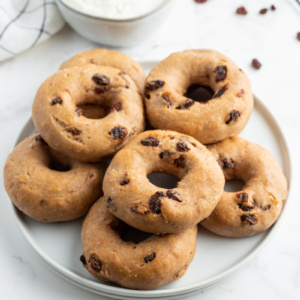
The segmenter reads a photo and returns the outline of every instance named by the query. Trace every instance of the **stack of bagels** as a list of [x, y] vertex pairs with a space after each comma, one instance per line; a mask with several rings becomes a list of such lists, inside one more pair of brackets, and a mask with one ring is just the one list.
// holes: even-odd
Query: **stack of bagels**
[[[33, 104], [32, 117], [37, 132], [23, 140], [7, 158], [4, 171], [4, 180], [6, 191], [17, 208], [33, 219], [44, 222], [70, 221], [85, 216], [81, 234], [83, 253], [80, 259], [84, 267], [94, 276], [105, 282], [113, 282], [130, 289], [153, 289], [179, 278], [185, 273], [195, 254], [198, 224], [219, 235], [230, 237], [241, 237], [250, 236], [266, 230], [278, 219], [287, 196], [287, 182], [279, 165], [268, 151], [260, 146], [236, 136], [246, 125], [253, 108], [253, 98], [249, 81], [245, 73], [226, 57], [214, 50], [188, 50], [172, 54], [152, 69], [147, 77], [139, 64], [121, 52], [103, 49], [95, 49], [78, 54], [63, 64], [58, 72], [48, 78], [38, 90]], [[176, 188], [166, 189], [152, 184], [147, 176], [152, 173], [164, 173], [179, 178]], [[243, 180], [244, 186], [240, 192], [224, 192], [225, 181], [233, 179]], [[200, 86], [212, 91], [208, 99], [199, 99], [194, 95]], [[144, 131], [147, 119], [150, 130]]]

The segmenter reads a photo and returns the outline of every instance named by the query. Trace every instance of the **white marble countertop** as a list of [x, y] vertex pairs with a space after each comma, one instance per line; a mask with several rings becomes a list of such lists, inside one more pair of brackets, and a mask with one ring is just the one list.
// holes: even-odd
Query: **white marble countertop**
[[[282, 128], [287, 140], [292, 159], [293, 173], [293, 187], [290, 192], [288, 209], [285, 218], [275, 236], [266, 246], [250, 263], [228, 278], [200, 294], [185, 299], [197, 299], [300, 299], [300, 203], [297, 185], [300, 180], [300, 138], [300, 42], [295, 38], [300, 29], [300, 11], [292, 0], [246, 0], [242, 1], [230, 0], [209, 0], [204, 4], [196, 4], [191, 0], [179, 0], [165, 24], [156, 34], [137, 46], [119, 49], [136, 60], [153, 59], [161, 59], [173, 52], [191, 48], [211, 48], [217, 50], [233, 59], [249, 75], [254, 93], [259, 97], [274, 115]], [[0, 63], [0, 158], [0, 167], [2, 171], [6, 159], [21, 129], [31, 114], [31, 107], [37, 88], [47, 77], [55, 72], [61, 63], [78, 52], [100, 46], [83, 39], [66, 26], [62, 31], [52, 38], [28, 51], [6, 61]], [[3, 186], [3, 176], [1, 170], [0, 249], [1, 264], [0, 281], [0, 299], [103, 299], [105, 298], [81, 289], [63, 279], [48, 268], [28, 244], [17, 225], [14, 215]], [[273, 3], [277, 9], [262, 16], [258, 13], [261, 8], [270, 7]], [[243, 5], [249, 10], [246, 16], [235, 15], [236, 8]], [[262, 66], [260, 70], [256, 70], [251, 67], [252, 58], [260, 59]]]

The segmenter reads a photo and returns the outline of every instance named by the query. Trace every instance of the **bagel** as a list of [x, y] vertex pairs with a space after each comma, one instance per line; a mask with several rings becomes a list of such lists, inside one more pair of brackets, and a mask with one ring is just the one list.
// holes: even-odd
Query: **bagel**
[[67, 221], [76, 219], [85, 215], [90, 207], [102, 194], [102, 182], [105, 170], [105, 164], [100, 164], [94, 165], [80, 162], [65, 156], [50, 148], [38, 133], [28, 137], [18, 144], [8, 157], [4, 169], [4, 182], [5, 188], [11, 200], [18, 209], [28, 216], [38, 221], [47, 222]]
[[[225, 179], [219, 166], [209, 151], [201, 144], [190, 136], [171, 131], [154, 130], [141, 133], [115, 155], [105, 175], [103, 183], [103, 190], [110, 212], [131, 226], [143, 231], [157, 233], [173, 233], [182, 231], [196, 224], [203, 219], [209, 216], [217, 204], [223, 190]], [[155, 186], [148, 180], [147, 175], [158, 172], [176, 176], [180, 181], [174, 189], [165, 189]]]
[[[32, 118], [37, 129], [51, 147], [67, 155], [84, 162], [97, 162], [103, 157], [112, 155], [130, 140], [134, 136], [143, 130], [145, 124], [142, 97], [137, 91], [136, 85], [129, 76], [115, 68], [90, 64], [59, 71], [50, 77], [42, 84], [37, 93], [32, 108]], [[94, 105], [102, 107], [108, 113], [104, 118], [86, 117], [83, 109], [87, 106], [92, 106], [92, 111]]]
[[270, 152], [260, 146], [238, 137], [233, 137], [213, 145], [209, 145], [208, 148], [219, 163], [224, 173], [226, 180], [238, 179], [244, 181], [244, 186], [242, 190], [237, 192], [224, 192], [216, 208], [208, 218], [201, 222], [202, 226], [219, 235], [230, 237], [239, 237], [250, 236], [265, 231], [277, 220], [280, 215], [287, 196], [287, 181], [279, 165]]
[[194, 256], [196, 248], [197, 226], [193, 226], [185, 231], [179, 233], [160, 236], [152, 234], [142, 241], [133, 241], [124, 238], [129, 227], [110, 213], [106, 207], [106, 202], [104, 198], [100, 198], [91, 208], [83, 223], [81, 235], [83, 250], [83, 256], [80, 257], [83, 265], [90, 273], [99, 279], [106, 282], [113, 282], [127, 288], [136, 289], [153, 289], [179, 278], [183, 276]]
[[[145, 101], [146, 113], [152, 127], [159, 129], [165, 129], [178, 131], [192, 136], [204, 144], [214, 143], [228, 137], [237, 135], [245, 126], [253, 109], [253, 98], [249, 81], [244, 72], [240, 69], [228, 58], [217, 52], [212, 50], [187, 50], [182, 52], [174, 53], [162, 61], [155, 67], [151, 71], [146, 79], [145, 92]], [[186, 94], [188, 90], [192, 89], [196, 85], [208, 87], [212, 90], [213, 94], [211, 99], [207, 101], [195, 101]]]
[[75, 66], [78, 66], [89, 63], [97, 65], [110, 66], [121, 70], [122, 71], [127, 73], [133, 80], [136, 84], [139, 89], [139, 91], [143, 91], [146, 77], [145, 73], [141, 66], [135, 61], [126, 55], [120, 52], [115, 50], [101, 49], [94, 49], [88, 51], [82, 52], [77, 54], [73, 57], [62, 64], [60, 68], [61, 69], [71, 68]]

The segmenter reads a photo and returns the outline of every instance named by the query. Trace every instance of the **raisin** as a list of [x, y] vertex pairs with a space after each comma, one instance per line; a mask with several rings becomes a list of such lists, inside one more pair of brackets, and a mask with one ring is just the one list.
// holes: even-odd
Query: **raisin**
[[151, 97], [149, 92], [145, 91], [144, 94], [145, 98], [149, 100], [150, 98]]
[[297, 34], [297, 38], [300, 42], [300, 32], [298, 32]]
[[227, 73], [227, 67], [225, 66], [217, 66], [214, 71], [215, 74], [216, 72], [216, 82], [219, 82], [225, 80]]
[[75, 111], [78, 116], [81, 116], [82, 114], [82, 110], [80, 108], [76, 108]]
[[74, 129], [67, 130], [74, 136], [77, 136], [81, 134], [82, 132], [82, 131], [76, 128], [72, 128]]
[[241, 220], [243, 223], [247, 222], [251, 225], [254, 225], [258, 223], [258, 221], [257, 217], [253, 214], [248, 213], [246, 214], [245, 214], [241, 216]]
[[159, 143], [159, 140], [157, 138], [153, 137], [148, 137], [144, 139], [141, 142], [142, 145], [145, 146], [158, 147]]
[[159, 158], [162, 159], [163, 159], [164, 156], [170, 157], [172, 154], [175, 154], [167, 150], [165, 151], [164, 151], [159, 154]]
[[114, 140], [122, 139], [126, 137], [127, 133], [127, 129], [123, 127], [119, 127], [117, 126], [110, 130], [110, 132], [108, 134], [112, 136]]
[[182, 104], [184, 108], [188, 108], [192, 106], [195, 102], [194, 100], [190, 99], [186, 99]]
[[157, 214], [160, 214], [161, 212], [161, 207], [162, 203], [159, 197], [165, 197], [165, 194], [162, 192], [156, 192], [155, 194], [150, 197], [149, 202], [149, 206], [151, 210]]
[[167, 197], [170, 199], [174, 200], [178, 202], [182, 202], [183, 201], [176, 196], [177, 195], [179, 195], [179, 193], [175, 191], [171, 190], [168, 190], [166, 193]]
[[43, 139], [41, 135], [36, 135], [35, 137], [35, 141], [39, 142], [37, 141], [39, 141], [43, 144], [47, 146], [48, 145], [46, 141]]
[[95, 93], [100, 94], [104, 93], [107, 89], [107, 87], [106, 86], [102, 86], [100, 87], [96, 87], [95, 89]]
[[94, 255], [91, 255], [88, 261], [89, 262], [91, 267], [95, 272], [99, 273], [101, 269], [101, 264], [100, 260], [97, 255], [93, 254]]
[[178, 158], [174, 160], [174, 164], [176, 167], [185, 168], [185, 161], [187, 157], [185, 156], [187, 155], [180, 155], [179, 158]]
[[167, 103], [167, 108], [171, 108], [172, 106], [172, 104], [170, 99], [167, 95], [163, 95], [161, 96]]
[[236, 197], [242, 201], [243, 202], [247, 202], [248, 200], [248, 194], [246, 193], [239, 193], [235, 195], [237, 196]]
[[145, 88], [146, 91], [152, 91], [158, 89], [163, 86], [164, 86], [165, 82], [161, 80], [156, 80], [154, 81], [153, 81], [146, 83]]
[[255, 206], [253, 203], [251, 206], [246, 205], [243, 203], [238, 203], [239, 208], [244, 211], [248, 211], [252, 210]]
[[234, 120], [234, 121], [238, 119], [241, 115], [241, 113], [239, 111], [235, 110], [234, 110], [230, 112], [229, 117], [226, 122], [226, 124], [228, 124], [232, 121]]
[[135, 205], [131, 207], [131, 210], [134, 212], [138, 214], [141, 214], [146, 215], [150, 213], [150, 210], [144, 207], [141, 207], [137, 205]]
[[253, 59], [252, 62], [252, 66], [256, 69], [260, 69], [261, 68], [261, 64], [257, 59]]
[[225, 158], [220, 158], [217, 162], [219, 163], [220, 167], [225, 168], [234, 168], [235, 166], [234, 161], [230, 158], [223, 157]]
[[125, 88], [128, 89], [129, 89], [129, 85], [127, 84], [125, 84]]
[[58, 98], [53, 99], [51, 103], [51, 106], [53, 106], [57, 104], [60, 104], [61, 105], [63, 101], [61, 97], [56, 97]]
[[150, 255], [148, 255], [144, 258], [144, 262], [147, 263], [148, 263], [154, 260], [156, 256], [156, 253], [155, 252], [151, 253]]
[[80, 257], [80, 261], [81, 261], [83, 265], [87, 265], [87, 263], [84, 255], [81, 255]]
[[95, 175], [92, 173], [90, 173], [89, 176], [89, 178], [93, 178]]
[[269, 210], [271, 206], [272, 205], [267, 205], [263, 207], [263, 210]]
[[270, 8], [272, 11], [276, 10], [276, 7], [273, 5], [272, 4]]
[[95, 83], [99, 85], [103, 85], [106, 86], [110, 84], [110, 78], [105, 75], [103, 75], [95, 74], [92, 78], [92, 79]]
[[242, 89], [235, 95], [238, 97], [242, 97], [243, 96], [245, 92], [244, 93], [244, 89]]
[[109, 208], [113, 206], [114, 206], [113, 201], [111, 197], [108, 197], [107, 202], [107, 208]]
[[207, 0], [193, 0], [197, 3], [203, 3], [207, 2]]
[[261, 9], [259, 13], [262, 14], [266, 14], [267, 13], [267, 9], [266, 8], [262, 8], [264, 9]]
[[225, 93], [228, 88], [226, 87], [222, 87], [224, 88], [219, 89], [217, 93], [213, 96], [213, 98], [217, 98], [221, 96]]
[[118, 111], [122, 110], [122, 104], [123, 103], [120, 102], [116, 103], [113, 105], [113, 110], [114, 108], [117, 112]]
[[179, 141], [176, 145], [177, 151], [181, 152], [185, 152], [190, 150], [186, 144], [181, 141]]
[[131, 180], [127, 178], [127, 173], [121, 181], [120, 184], [122, 186], [127, 185], [130, 181]]
[[123, 75], [125, 75], [128, 74], [124, 71], [122, 71], [117, 74], [121, 76]]
[[242, 7], [237, 8], [236, 13], [242, 15], [246, 15], [247, 13], [247, 11], [245, 7], [244, 6], [240, 6]]

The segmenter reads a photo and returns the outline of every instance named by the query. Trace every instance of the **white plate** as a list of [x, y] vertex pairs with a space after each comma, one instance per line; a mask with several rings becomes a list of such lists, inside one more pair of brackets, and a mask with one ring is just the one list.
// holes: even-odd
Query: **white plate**
[[[120, 299], [142, 299], [158, 298], [162, 299], [181, 298], [186, 295], [190, 295], [216, 283], [230, 275], [248, 262], [263, 248], [273, 235], [283, 219], [283, 214], [271, 229], [256, 236], [236, 239], [217, 236], [200, 227], [197, 240], [197, 251], [194, 259], [186, 273], [181, 279], [154, 290], [148, 291], [130, 290], [111, 284], [102, 283], [92, 276], [83, 268], [79, 258], [82, 253], [80, 234], [82, 220], [50, 224], [42, 223], [32, 220], [19, 211], [15, 209], [17, 220], [25, 236], [32, 247], [51, 268], [66, 279], [83, 288], [104, 296]], [[256, 98], [254, 110], [246, 127], [240, 135], [241, 136], [264, 147], [270, 151], [281, 166], [290, 186], [290, 158], [284, 137], [277, 123], [265, 106]], [[30, 119], [23, 129], [18, 139], [17, 143], [35, 131], [33, 123]], [[141, 63], [147, 73], [157, 63], [152, 61]]]

